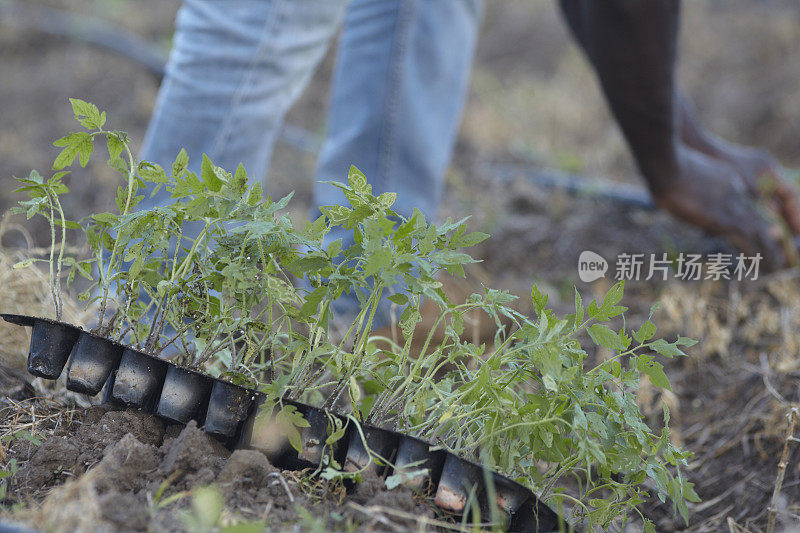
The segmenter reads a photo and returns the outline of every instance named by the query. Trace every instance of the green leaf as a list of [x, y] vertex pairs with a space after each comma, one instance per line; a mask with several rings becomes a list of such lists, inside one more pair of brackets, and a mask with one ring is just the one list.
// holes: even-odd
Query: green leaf
[[485, 233], [479, 232], [473, 232], [460, 237], [453, 245], [459, 247], [471, 247], [476, 245], [482, 242], [490, 237], [490, 235]]
[[584, 313], [584, 309], [582, 303], [582, 299], [580, 294], [577, 289], [577, 287], [573, 287], [575, 295], [574, 296], [575, 304], [574, 327], [576, 328], [580, 326], [583, 322]]
[[91, 215], [91, 218], [104, 225], [110, 227], [112, 227], [117, 224], [119, 220], [119, 216], [109, 212]]
[[188, 166], [189, 159], [187, 154], [185, 150], [181, 149], [176, 158], [172, 166], [172, 172], [173, 176], [177, 176], [181, 174]]
[[322, 301], [328, 289], [325, 285], [317, 288], [307, 296], [300, 312], [301, 317], [310, 317], [318, 311], [319, 305]]
[[85, 127], [88, 129], [101, 129], [106, 121], [106, 113], [104, 112], [100, 113], [96, 106], [88, 102], [79, 99], [69, 98], [76, 119]]
[[55, 141], [54, 146], [63, 148], [55, 160], [52, 169], [59, 170], [71, 165], [77, 156], [82, 167], [86, 166], [93, 151], [93, 144], [91, 134], [84, 132], [72, 133]]
[[648, 375], [653, 385], [669, 390], [671, 390], [671, 386], [667, 377], [663, 370], [663, 366], [658, 362], [653, 360], [654, 358], [646, 354], [641, 354], [637, 360], [637, 370], [642, 373]]
[[390, 265], [392, 254], [390, 250], [386, 248], [381, 248], [371, 253], [367, 258], [367, 262], [363, 271], [365, 276], [371, 276], [386, 268]]
[[624, 341], [620, 338], [619, 334], [615, 332], [608, 327], [602, 324], [593, 324], [588, 328], [588, 332], [593, 341], [598, 345], [610, 350], [621, 351], [625, 349]]
[[408, 304], [408, 299], [406, 295], [402, 293], [397, 293], [387, 297], [388, 300], [398, 305], [402, 306]]
[[109, 154], [109, 159], [112, 160], [116, 159], [121, 156], [125, 145], [119, 138], [116, 134], [110, 133], [107, 136], [107, 147]]
[[675, 344], [680, 346], [691, 347], [697, 344], [697, 340], [685, 337], [678, 337], [678, 338], [675, 343]]
[[29, 258], [22, 261], [15, 263], [13, 266], [14, 269], [26, 268], [29, 267], [34, 264], [37, 260], [38, 259], [33, 258]]
[[447, 249], [439, 250], [430, 254], [430, 260], [435, 262], [442, 266], [453, 265], [460, 265], [478, 262], [469, 255], [464, 253], [457, 252]]
[[358, 168], [351, 164], [348, 174], [348, 182], [353, 190], [358, 193], [367, 194], [371, 191], [365, 176]]
[[309, 422], [304, 419], [301, 413], [297, 412], [296, 407], [292, 405], [284, 405], [276, 415], [276, 419], [283, 430], [287, 432], [287, 437], [292, 447], [299, 452], [302, 452], [302, 439], [301, 434], [298, 428], [310, 427]]
[[598, 306], [595, 302], [592, 302], [588, 308], [587, 311], [591, 317], [599, 321], [605, 321], [624, 313], [627, 309], [627, 307], [615, 305], [622, 300], [624, 285], [624, 280], [617, 283], [609, 289], [605, 296], [602, 304]]
[[534, 307], [534, 311], [537, 316], [541, 316], [542, 313], [546, 306], [548, 299], [548, 295], [541, 292], [535, 284], [531, 287], [531, 299]]
[[385, 192], [380, 194], [377, 199], [380, 204], [387, 209], [391, 207], [396, 201], [397, 197], [397, 193], [393, 192]]
[[156, 164], [145, 161], [139, 163], [137, 172], [140, 177], [147, 182], [161, 184], [165, 184], [169, 182], [169, 178], [162, 167]]
[[669, 358], [681, 356], [687, 356], [681, 349], [677, 347], [677, 343], [669, 343], [662, 339], [658, 339], [650, 343], [650, 347], [659, 354]]
[[633, 335], [634, 339], [639, 343], [642, 344], [654, 336], [656, 332], [656, 326], [648, 319]]
[[26, 440], [36, 446], [41, 446], [41, 440], [33, 435], [27, 430], [21, 430], [16, 433], [16, 437], [20, 437]]
[[336, 239], [329, 244], [327, 250], [326, 250], [329, 257], [332, 259], [336, 257], [340, 254], [342, 247], [342, 239]]
[[203, 153], [201, 167], [201, 178], [203, 182], [209, 190], [216, 192], [220, 191], [223, 182], [218, 175], [213, 164], [206, 154]]

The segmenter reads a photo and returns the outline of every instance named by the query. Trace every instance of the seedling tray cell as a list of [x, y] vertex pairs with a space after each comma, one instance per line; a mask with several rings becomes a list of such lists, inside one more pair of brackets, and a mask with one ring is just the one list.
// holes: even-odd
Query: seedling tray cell
[[128, 406], [143, 409], [149, 412], [153, 411], [158, 401], [169, 364], [165, 361], [136, 350], [129, 348], [124, 350], [118, 367], [116, 371], [110, 396], [115, 401]]
[[67, 373], [67, 389], [73, 391], [90, 395], [95, 395], [99, 393], [112, 371], [118, 366], [124, 347], [109, 340], [83, 331], [71, 351]]
[[396, 458], [394, 462], [396, 472], [404, 469], [413, 470], [427, 470], [427, 475], [419, 474], [408, 480], [405, 484], [413, 489], [433, 494], [439, 481], [447, 454], [443, 449], [431, 450], [432, 446], [427, 442], [421, 439], [409, 436], [403, 436], [400, 441]]
[[35, 376], [53, 380], [59, 377], [66, 363], [71, 351], [81, 332], [80, 328], [49, 319], [11, 314], [0, 314], [3, 319], [11, 323], [28, 327], [32, 327], [30, 346], [27, 364], [28, 372]]
[[157, 415], [172, 422], [185, 424], [194, 419], [199, 423], [203, 421], [212, 386], [212, 378], [190, 370], [170, 365], [167, 370], [156, 411]]
[[345, 470], [353, 472], [363, 470], [371, 470], [380, 476], [388, 473], [394, 460], [401, 437], [400, 435], [392, 431], [363, 425], [360, 433], [356, 428], [351, 432], [344, 466]]
[[226, 441], [235, 437], [244, 421], [247, 417], [255, 397], [254, 392], [239, 386], [216, 379], [213, 384], [204, 424], [204, 429]]
[[434, 501], [441, 508], [457, 514], [469, 513], [472, 502], [477, 503], [483, 516], [488, 515], [488, 505], [486, 499], [486, 490], [484, 476], [484, 469], [481, 465], [468, 461], [448, 452], [444, 464]]

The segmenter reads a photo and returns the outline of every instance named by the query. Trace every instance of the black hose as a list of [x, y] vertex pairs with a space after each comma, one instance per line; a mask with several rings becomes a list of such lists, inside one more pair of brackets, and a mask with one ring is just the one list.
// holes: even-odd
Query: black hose
[[7, 24], [87, 43], [110, 50], [139, 63], [159, 79], [163, 78], [167, 56], [166, 52], [148, 42], [132, 32], [99, 18], [85, 15], [78, 15], [64, 10], [11, 0], [0, 0], [0, 24]]
[[553, 189], [560, 189], [576, 196], [592, 197], [609, 200], [613, 202], [647, 210], [657, 209], [648, 191], [638, 186], [612, 182], [608, 180], [555, 170], [538, 168], [528, 165], [485, 163], [480, 166], [479, 174], [485, 176], [487, 180], [513, 181], [517, 179], [522, 179], [543, 187]]

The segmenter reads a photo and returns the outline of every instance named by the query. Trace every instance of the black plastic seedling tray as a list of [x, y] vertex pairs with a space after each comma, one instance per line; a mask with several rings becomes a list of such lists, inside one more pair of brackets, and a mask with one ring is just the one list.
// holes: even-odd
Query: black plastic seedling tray
[[[431, 497], [439, 508], [458, 515], [468, 514], [477, 506], [483, 516], [490, 516], [493, 507], [505, 516], [507, 530], [517, 532], [556, 532], [564, 522], [528, 488], [481, 465], [459, 457], [418, 438], [365, 424], [357, 428], [341, 415], [285, 398], [282, 403], [294, 406], [310, 425], [300, 429], [302, 452], [297, 452], [276, 425], [275, 417], [259, 413], [266, 397], [259, 392], [214, 378], [98, 336], [71, 325], [48, 319], [11, 314], [0, 314], [8, 322], [32, 328], [28, 367], [31, 374], [48, 379], [57, 379], [67, 365], [67, 389], [91, 395], [104, 391], [104, 401], [145, 410], [171, 422], [186, 424], [192, 420], [231, 448], [251, 448], [261, 451], [278, 467], [289, 469], [316, 468], [328, 456], [351, 471], [371, 470], [381, 476], [390, 475], [394, 469], [410, 468], [428, 471], [406, 481], [407, 485]], [[343, 428], [343, 437], [331, 445], [326, 444], [328, 436]]]

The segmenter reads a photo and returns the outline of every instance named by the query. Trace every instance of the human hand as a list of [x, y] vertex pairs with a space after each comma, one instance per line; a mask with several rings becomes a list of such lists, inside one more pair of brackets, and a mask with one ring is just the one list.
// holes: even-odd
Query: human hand
[[800, 204], [796, 187], [787, 180], [785, 170], [773, 156], [765, 150], [733, 144], [719, 138], [715, 140], [712, 156], [733, 166], [743, 178], [750, 194], [757, 200], [763, 202], [781, 221], [785, 223], [788, 230], [795, 236], [800, 235]]
[[[792, 229], [800, 228], [796, 197], [786, 183], [779, 179], [779, 174], [763, 173], [761, 164], [768, 159], [759, 160], [757, 151], [728, 152], [729, 159], [710, 156], [681, 144], [677, 151], [677, 165], [668, 186], [662, 187], [653, 194], [656, 204], [682, 220], [725, 238], [743, 252], [749, 255], [762, 254], [764, 269], [773, 270], [785, 266], [795, 254], [781, 243], [781, 228], [775, 225], [758, 206], [758, 199], [771, 199]], [[761, 181], [766, 179], [774, 187], [768, 193], [762, 188]]]

